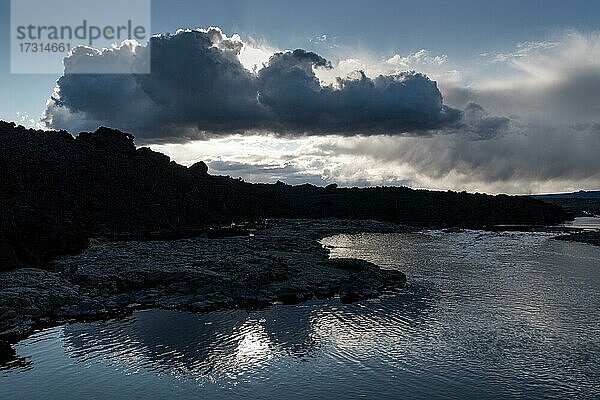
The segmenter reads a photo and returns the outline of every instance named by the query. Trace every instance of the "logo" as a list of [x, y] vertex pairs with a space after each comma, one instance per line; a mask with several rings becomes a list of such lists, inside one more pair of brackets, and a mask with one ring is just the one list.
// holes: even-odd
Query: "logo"
[[[76, 52], [82, 53], [82, 50], [91, 54], [104, 51], [115, 51], [125, 44], [130, 49], [140, 48], [146, 44], [150, 36], [150, 0], [130, 0], [126, 1], [108, 0], [102, 2], [86, 0], [11, 0], [11, 73], [43, 73], [62, 74], [64, 70], [64, 62]], [[136, 60], [136, 66], [134, 70], [130, 65], [119, 63], [112, 65], [99, 65], [95, 68], [92, 62], [84, 68], [72, 68], [69, 73], [150, 73], [150, 50], [148, 46], [135, 55], [147, 60]]]

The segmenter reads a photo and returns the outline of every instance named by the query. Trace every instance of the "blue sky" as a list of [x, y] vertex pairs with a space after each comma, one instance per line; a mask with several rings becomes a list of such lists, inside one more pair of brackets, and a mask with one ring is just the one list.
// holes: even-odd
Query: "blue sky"
[[[361, 69], [370, 79], [382, 74], [390, 77], [407, 70], [418, 70], [436, 81], [445, 104], [462, 113], [461, 130], [444, 129], [398, 136], [384, 131], [380, 136], [342, 135], [255, 135], [218, 129], [218, 134], [196, 132], [195, 141], [155, 141], [138, 135], [138, 143], [148, 144], [185, 164], [205, 159], [213, 172], [245, 177], [253, 181], [270, 182], [280, 179], [295, 183], [310, 182], [320, 184], [335, 182], [345, 185], [404, 184], [414, 187], [512, 193], [556, 192], [583, 189], [600, 189], [600, 88], [600, 2], [577, 0], [567, 2], [555, 0], [510, 0], [493, 2], [469, 0], [371, 1], [316, 1], [288, 2], [272, 0], [212, 2], [182, 0], [152, 1], [152, 33], [174, 33], [177, 29], [217, 26], [229, 37], [237, 32], [246, 48], [255, 50], [266, 60], [273, 52], [299, 48], [319, 54], [332, 62], [333, 70], [318, 70], [318, 77], [324, 86]], [[19, 115], [38, 122], [59, 76], [50, 74], [30, 75], [9, 74], [9, 0], [0, 0], [0, 99], [1, 119], [33, 124]], [[67, 119], [50, 126], [68, 129], [92, 129], [97, 119], [80, 126], [81, 118], [67, 110], [54, 109], [55, 122], [66, 115]], [[125, 106], [141, 99], [120, 98]], [[102, 123], [128, 129], [116, 120]], [[185, 60], [185, 53], [170, 62]]]
[[220, 26], [227, 32], [238, 32], [244, 35], [263, 36], [279, 47], [305, 47], [307, 37], [323, 34], [334, 36], [347, 45], [366, 46], [378, 52], [408, 52], [424, 48], [457, 56], [466, 57], [486, 51], [503, 48], [525, 40], [540, 40], [555, 30], [565, 28], [588, 30], [597, 28], [600, 4], [589, 1], [572, 1], [568, 2], [552, 0], [520, 1], [512, 0], [495, 2], [467, 0], [445, 1], [434, 0], [408, 1], [314, 1], [288, 2], [273, 0], [261, 1], [195, 2], [191, 1], [153, 2], [153, 24], [157, 31], [171, 31], [182, 26], [192, 27], [210, 24]]

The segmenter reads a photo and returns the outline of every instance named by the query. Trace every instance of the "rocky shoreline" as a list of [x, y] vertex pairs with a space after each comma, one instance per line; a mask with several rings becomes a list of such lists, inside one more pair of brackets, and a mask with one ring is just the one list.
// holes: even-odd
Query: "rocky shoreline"
[[319, 239], [335, 234], [369, 232], [411, 232], [415, 229], [400, 225], [367, 221], [325, 220], [273, 220], [267, 228], [249, 236], [210, 239], [206, 236], [173, 241], [151, 242], [92, 240], [91, 246], [80, 254], [58, 258], [46, 269], [26, 268], [0, 273], [0, 348], [6, 356], [12, 349], [5, 344], [22, 339], [37, 329], [70, 321], [99, 319], [130, 312], [135, 309], [156, 307], [204, 312], [217, 309], [240, 307], [261, 307], [279, 303], [294, 304], [313, 298], [339, 297], [343, 303], [380, 296], [381, 292], [403, 287], [406, 281], [405, 274], [395, 270], [383, 270], [369, 262], [352, 259], [329, 259], [329, 251], [319, 243]]
[[29, 129], [0, 120], [0, 171], [4, 172], [0, 184], [0, 270], [43, 266], [58, 256], [78, 253], [88, 246], [90, 238], [104, 237], [126, 240], [145, 238], [153, 240], [193, 237], [203, 230], [218, 229], [233, 222], [248, 222], [271, 218], [290, 219], [325, 219], [329, 218], [384, 221], [420, 227], [483, 229], [499, 225], [526, 224], [548, 226], [561, 223], [572, 218], [561, 207], [528, 197], [499, 195], [471, 194], [464, 192], [415, 190], [405, 187], [344, 188], [333, 184], [323, 187], [310, 184], [290, 185], [280, 181], [274, 184], [254, 184], [235, 177], [210, 175], [207, 164], [200, 161], [188, 167], [178, 164], [165, 155], [144, 147], [136, 147], [134, 138], [131, 134], [108, 128], [99, 128], [94, 132], [81, 132], [75, 137], [64, 131], [45, 131]]
[[572, 233], [571, 234], [559, 236], [554, 239], [558, 240], [574, 242], [583, 243], [598, 246], [600, 246], [600, 231], [588, 231], [584, 232]]

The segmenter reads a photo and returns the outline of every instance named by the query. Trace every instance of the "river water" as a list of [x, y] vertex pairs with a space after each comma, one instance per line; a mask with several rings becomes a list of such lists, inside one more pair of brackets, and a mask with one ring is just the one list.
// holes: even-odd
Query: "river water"
[[[87, 323], [74, 323], [42, 331], [15, 345], [19, 360], [0, 368], [0, 399], [239, 399], [309, 399], [326, 398], [357, 399], [432, 398], [600, 398], [600, 247], [552, 240], [552, 234], [537, 233], [461, 231], [457, 232], [426, 231], [417, 233], [340, 235], [323, 239], [334, 257], [359, 257], [407, 273], [407, 288], [378, 299], [343, 306], [337, 299], [288, 306], [275, 306], [259, 311], [233, 310], [199, 314], [159, 310], [139, 311], [124, 319]], [[597, 219], [580, 219], [576, 224], [591, 229], [600, 227]]]

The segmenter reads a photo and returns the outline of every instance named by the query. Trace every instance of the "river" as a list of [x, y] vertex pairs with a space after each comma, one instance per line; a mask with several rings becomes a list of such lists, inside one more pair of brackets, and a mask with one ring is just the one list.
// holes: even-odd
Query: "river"
[[[462, 231], [456, 232], [424, 231], [416, 233], [340, 235], [322, 239], [323, 245], [330, 248], [332, 257], [356, 257], [407, 273], [407, 287], [378, 299], [343, 305], [336, 299], [309, 302], [293, 306], [279, 305], [256, 311], [232, 310], [198, 314], [161, 310], [137, 311], [127, 318], [88, 323], [72, 323], [39, 332], [15, 345], [19, 359], [0, 368], [0, 399], [199, 399], [299, 399], [336, 398], [351, 399], [432, 398], [600, 398], [600, 247], [551, 239], [553, 234], [541, 233]], [[597, 219], [576, 220], [576, 225], [591, 229], [600, 227]]]

